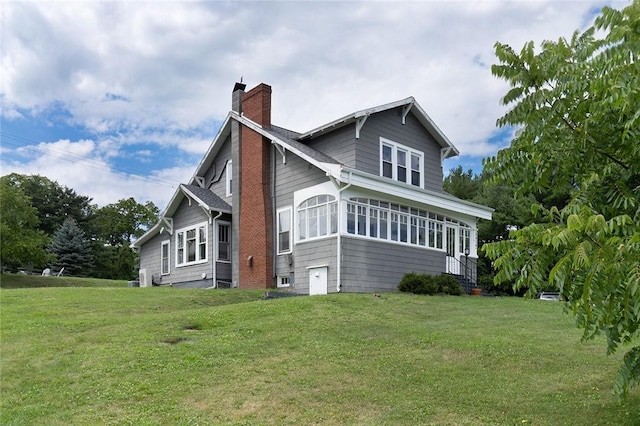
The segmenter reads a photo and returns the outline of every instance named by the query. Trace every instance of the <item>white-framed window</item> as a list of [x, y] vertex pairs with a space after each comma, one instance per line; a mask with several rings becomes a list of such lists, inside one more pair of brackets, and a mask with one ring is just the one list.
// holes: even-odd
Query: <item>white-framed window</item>
[[380, 138], [380, 175], [388, 178], [423, 188], [424, 153], [407, 147], [384, 138]]
[[337, 233], [338, 211], [336, 198], [332, 195], [324, 194], [309, 198], [300, 204], [297, 209], [298, 239], [303, 240], [320, 237]]
[[277, 279], [277, 287], [279, 288], [286, 287], [290, 287], [290, 277], [288, 276], [278, 276]]
[[225, 222], [217, 222], [217, 260], [224, 262], [231, 262], [231, 228], [229, 223]]
[[291, 253], [291, 247], [292, 211], [291, 206], [277, 210], [277, 253], [282, 254]]
[[445, 239], [451, 244], [450, 237], [445, 234], [445, 224], [459, 228], [459, 239], [460, 254], [466, 249], [473, 253], [471, 245], [475, 240], [476, 230], [461, 222], [443, 215], [394, 203], [372, 199], [353, 197], [346, 204], [347, 223], [346, 229], [347, 233], [352, 235], [385, 240], [440, 250], [445, 250]]
[[175, 239], [176, 243], [176, 266], [184, 266], [192, 264], [207, 262], [208, 242], [207, 222], [202, 223], [188, 228], [184, 228], [176, 231]]
[[166, 275], [170, 273], [170, 241], [166, 240], [161, 242], [161, 275]]
[[227, 163], [226, 168], [226, 196], [231, 196], [232, 194], [232, 187], [233, 171], [232, 162], [230, 159]]

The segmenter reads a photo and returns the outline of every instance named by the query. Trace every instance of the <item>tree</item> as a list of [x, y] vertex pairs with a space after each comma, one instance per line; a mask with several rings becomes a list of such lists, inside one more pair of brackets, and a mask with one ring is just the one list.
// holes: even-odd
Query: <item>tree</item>
[[96, 210], [95, 215], [95, 226], [99, 239], [112, 246], [129, 245], [133, 237], [139, 237], [150, 227], [154, 225], [158, 219], [159, 210], [153, 202], [149, 201], [144, 205], [137, 202], [131, 197], [127, 199], [121, 199], [116, 203], [110, 204]]
[[38, 225], [38, 219], [35, 208], [31, 205], [30, 199], [18, 188], [11, 185], [8, 179], [3, 176], [0, 180], [0, 271], [7, 269], [13, 270], [22, 266], [44, 266], [48, 258], [45, 248], [49, 241], [46, 235], [37, 229]]
[[[536, 221], [511, 233], [509, 239], [484, 245], [483, 250], [494, 260], [497, 282], [515, 280], [516, 288], [528, 288], [531, 295], [547, 285], [554, 285], [561, 291], [579, 326], [584, 329], [583, 340], [601, 334], [606, 335], [608, 352], [612, 353], [622, 346], [628, 346], [613, 389], [624, 397], [640, 380], [640, 194], [640, 0], [634, 0], [632, 4], [621, 10], [605, 7], [593, 26], [583, 33], [576, 32], [570, 40], [545, 41], [537, 54], [531, 41], [518, 53], [507, 45], [496, 43], [495, 49], [499, 64], [492, 67], [493, 74], [509, 82], [511, 87], [502, 102], [512, 108], [497, 121], [498, 126], [520, 127], [510, 146], [485, 162], [485, 169], [492, 174], [492, 181], [518, 185], [518, 193], [548, 194], [559, 188], [570, 188], [569, 197], [561, 197], [550, 207], [537, 203], [531, 207]], [[602, 31], [598, 39], [595, 31]]]
[[88, 275], [88, 269], [91, 265], [91, 259], [90, 242], [86, 239], [84, 231], [79, 227], [74, 218], [67, 218], [55, 234], [49, 250], [56, 256], [55, 266], [59, 268], [65, 268], [65, 271], [73, 275]]
[[466, 172], [464, 172], [462, 166], [459, 164], [456, 168], [452, 168], [449, 173], [444, 179], [443, 184], [443, 189], [450, 194], [465, 200], [470, 200], [477, 195], [482, 184], [479, 178], [472, 173], [474, 172], [470, 169]]
[[51, 237], [67, 218], [74, 218], [78, 224], [84, 225], [89, 217], [91, 210], [89, 197], [79, 195], [73, 190], [45, 177], [37, 175], [22, 175], [13, 173], [2, 178], [8, 180], [10, 184], [21, 189], [31, 200], [32, 206], [36, 208], [39, 221], [39, 229]]

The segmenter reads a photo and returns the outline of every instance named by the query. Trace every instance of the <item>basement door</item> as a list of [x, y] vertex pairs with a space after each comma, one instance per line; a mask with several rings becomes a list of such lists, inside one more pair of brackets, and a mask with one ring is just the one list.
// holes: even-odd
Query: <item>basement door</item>
[[327, 294], [328, 280], [328, 267], [315, 267], [309, 269], [309, 295], [320, 295]]

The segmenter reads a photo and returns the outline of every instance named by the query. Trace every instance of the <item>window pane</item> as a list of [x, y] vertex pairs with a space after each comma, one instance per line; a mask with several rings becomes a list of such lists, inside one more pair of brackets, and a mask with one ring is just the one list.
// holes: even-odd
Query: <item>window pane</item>
[[419, 172], [420, 170], [420, 156], [413, 154], [411, 156], [411, 169]]
[[290, 211], [288, 210], [284, 210], [279, 213], [279, 228], [280, 232], [285, 232], [290, 231]]
[[302, 240], [306, 239], [306, 210], [303, 210], [298, 212], [298, 220], [299, 236], [300, 240]]
[[405, 166], [407, 165], [406, 161], [406, 157], [407, 153], [404, 151], [398, 149], [397, 152], [397, 164], [400, 166]]
[[420, 177], [420, 173], [415, 171], [412, 171], [411, 174], [411, 184], [417, 186], [421, 186]]
[[382, 160], [387, 162], [391, 162], [392, 160], [392, 147], [387, 145], [383, 145], [382, 148]]
[[358, 234], [361, 235], [366, 235], [366, 212], [367, 208], [364, 206], [358, 206]]
[[195, 239], [190, 239], [188, 240], [187, 241], [187, 262], [192, 262], [196, 260], [196, 250]]
[[375, 238], [379, 237], [378, 236], [378, 210], [371, 208], [370, 210], [370, 214], [369, 223], [370, 221], [369, 230], [369, 236]]
[[337, 202], [334, 202], [330, 204], [331, 216], [330, 221], [331, 219], [331, 233], [334, 234], [338, 232], [338, 206]]
[[399, 218], [397, 213], [391, 213], [391, 219], [390, 223], [391, 231], [391, 240], [396, 241], [398, 241], [399, 231]]
[[318, 235], [321, 236], [327, 235], [328, 219], [327, 211], [327, 207], [328, 206], [324, 205], [318, 207], [318, 229], [319, 227]]
[[392, 178], [393, 176], [393, 168], [392, 163], [388, 162], [383, 162], [383, 167], [382, 171], [383, 177]]
[[347, 204], [347, 232], [351, 234], [355, 234], [355, 210], [356, 206], [353, 204]]
[[401, 215], [400, 218], [400, 241], [405, 242], [409, 241], [408, 240], [408, 229], [407, 216]]
[[282, 252], [289, 251], [290, 249], [290, 245], [289, 232], [287, 231], [288, 232], [283, 232], [279, 234], [279, 251]]
[[316, 237], [318, 234], [318, 218], [317, 220], [318, 213], [318, 209], [316, 208], [310, 208], [307, 210], [308, 216], [308, 237], [311, 238]]
[[384, 211], [380, 211], [380, 223], [379, 234], [381, 239], [387, 239], [388, 237], [388, 219], [387, 221], [388, 216], [388, 212]]

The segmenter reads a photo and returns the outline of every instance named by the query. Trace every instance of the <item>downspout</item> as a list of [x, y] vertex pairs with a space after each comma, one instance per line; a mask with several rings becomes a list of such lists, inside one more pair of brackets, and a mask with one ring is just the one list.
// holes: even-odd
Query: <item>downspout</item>
[[213, 247], [212, 264], [212, 287], [217, 289], [217, 270], [216, 266], [217, 258], [217, 243], [216, 245], [217, 240], [216, 236], [217, 230], [215, 226], [217, 219], [221, 217], [223, 213], [220, 211], [217, 216], [211, 218], [212, 230], [212, 243]]
[[349, 180], [347, 185], [341, 188], [338, 188], [339, 195], [338, 204], [339, 202], [338, 217], [338, 223], [337, 246], [337, 258], [336, 262], [337, 266], [337, 292], [341, 292], [341, 260], [342, 256], [341, 249], [341, 237], [343, 226], [343, 204], [342, 195], [343, 191], [351, 186], [352, 176], [352, 172], [349, 172]]
[[[270, 185], [272, 208], [272, 241], [277, 244], [277, 217], [276, 194], [275, 190], [276, 170], [276, 165], [275, 144], [272, 143], [271, 156], [271, 180]], [[276, 268], [277, 250], [276, 245], [272, 243], [270, 248], [272, 251], [272, 285], [275, 284], [277, 288]]]

